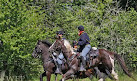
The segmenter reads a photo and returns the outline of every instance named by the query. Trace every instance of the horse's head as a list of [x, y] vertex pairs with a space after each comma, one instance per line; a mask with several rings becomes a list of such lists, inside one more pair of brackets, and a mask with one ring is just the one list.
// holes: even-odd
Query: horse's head
[[49, 52], [53, 53], [54, 52], [62, 51], [60, 50], [62, 49], [64, 44], [64, 40], [59, 37], [58, 37], [54, 43], [50, 46], [49, 51]]
[[36, 58], [37, 56], [38, 58], [38, 54], [39, 56], [42, 52], [42, 48], [41, 44], [42, 46], [42, 41], [40, 40], [38, 40], [37, 45], [36, 45], [34, 50], [33, 51], [32, 56]]

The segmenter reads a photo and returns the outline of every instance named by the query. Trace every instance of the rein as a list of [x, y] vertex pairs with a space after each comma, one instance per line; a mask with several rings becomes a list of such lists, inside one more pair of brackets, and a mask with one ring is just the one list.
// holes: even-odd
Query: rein
[[50, 56], [45, 62], [48, 62], [53, 60], [52, 58], [51, 60]]

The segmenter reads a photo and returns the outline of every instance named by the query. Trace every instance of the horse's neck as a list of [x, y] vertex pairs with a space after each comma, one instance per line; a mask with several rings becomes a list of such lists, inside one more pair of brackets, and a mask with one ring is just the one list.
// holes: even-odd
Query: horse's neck
[[69, 57], [72, 53], [72, 51], [67, 49], [65, 46], [65, 44], [62, 49], [62, 53], [63, 53], [65, 58], [68, 59]]
[[73, 50], [69, 42], [70, 41], [64, 40], [64, 44], [66, 48], [73, 52]]
[[69, 42], [70, 41], [64, 40], [64, 45], [68, 51], [70, 51], [73, 55], [74, 51]]
[[48, 59], [50, 55], [48, 51], [48, 48], [50, 47], [44, 47], [42, 50], [42, 59], [44, 60]]

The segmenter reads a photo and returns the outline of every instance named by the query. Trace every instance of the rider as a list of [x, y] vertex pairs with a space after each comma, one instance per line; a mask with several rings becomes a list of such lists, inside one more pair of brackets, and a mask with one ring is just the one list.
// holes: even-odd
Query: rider
[[85, 31], [84, 32], [84, 27], [83, 26], [79, 26], [78, 28], [79, 34], [78, 35], [80, 36], [78, 41], [77, 44], [78, 45], [81, 47], [78, 49], [78, 52], [81, 52], [80, 57], [81, 55], [82, 63], [83, 67], [84, 65], [84, 72], [86, 69], [85, 70], [86, 64], [86, 56], [89, 51], [90, 51], [91, 47], [89, 40], [90, 41], [89, 37]]
[[[61, 66], [63, 61], [61, 61], [65, 58], [64, 57], [62, 53], [61, 51], [57, 58], [57, 64], [58, 66], [57, 69], [60, 70], [55, 73], [61, 73]], [[61, 39], [66, 39], [64, 38], [63, 37], [63, 33], [64, 35], [63, 31], [57, 31], [56, 35], [57, 34], [58, 37], [59, 35]]]

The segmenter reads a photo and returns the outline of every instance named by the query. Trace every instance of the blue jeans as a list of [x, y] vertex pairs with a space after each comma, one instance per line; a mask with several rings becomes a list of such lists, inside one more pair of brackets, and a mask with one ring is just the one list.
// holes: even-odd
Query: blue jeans
[[84, 49], [82, 51], [80, 55], [81, 56], [85, 57], [84, 58], [85, 61], [86, 59], [87, 53], [90, 51], [91, 47], [91, 45], [89, 44], [87, 45], [86, 45]]
[[62, 60], [64, 57], [63, 53], [60, 53], [58, 57], [57, 58], [57, 62], [60, 64], [62, 64]]

